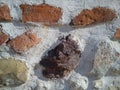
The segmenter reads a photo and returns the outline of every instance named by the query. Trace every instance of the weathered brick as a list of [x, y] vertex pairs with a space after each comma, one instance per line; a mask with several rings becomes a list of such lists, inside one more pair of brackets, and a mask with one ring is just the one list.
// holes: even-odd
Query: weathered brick
[[36, 5], [32, 5], [23, 4], [21, 5], [20, 6], [21, 10], [22, 8], [22, 21], [25, 22], [30, 21], [37, 22], [41, 22], [47, 24], [52, 24], [57, 23], [60, 18], [61, 18], [62, 14], [61, 8], [51, 6], [47, 4]]
[[1, 45], [9, 40], [9, 36], [6, 34], [0, 31], [0, 45]]
[[113, 38], [116, 39], [120, 39], [120, 29], [119, 27], [115, 33]]
[[35, 33], [33, 33], [29, 31], [30, 32], [25, 32], [25, 33], [19, 36], [18, 36], [10, 41], [9, 44], [11, 46], [15, 52], [21, 53], [26, 51], [32, 47], [36, 45], [40, 42], [40, 40]]
[[7, 5], [3, 5], [1, 6], [0, 7], [0, 21], [11, 21], [10, 10], [8, 6]]
[[110, 21], [117, 17], [114, 11], [110, 9], [103, 7], [94, 7], [96, 8], [91, 9], [93, 10], [85, 9], [80, 13], [76, 16], [74, 17], [70, 24], [73, 25], [85, 26], [93, 24], [105, 22]]

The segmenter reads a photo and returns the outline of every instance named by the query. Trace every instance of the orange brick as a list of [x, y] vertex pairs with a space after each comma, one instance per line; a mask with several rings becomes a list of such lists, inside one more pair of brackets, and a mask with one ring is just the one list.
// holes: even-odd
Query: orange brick
[[0, 6], [0, 21], [11, 21], [10, 10], [8, 6], [6, 5], [2, 5], [4, 6]]
[[12, 47], [15, 52], [21, 53], [26, 51], [32, 47], [36, 45], [40, 42], [40, 40], [35, 33], [30, 32], [26, 32], [22, 34], [23, 35], [18, 36], [14, 39], [12, 39], [9, 43], [11, 47]]
[[88, 25], [99, 23], [110, 21], [117, 17], [114, 11], [110, 9], [103, 7], [94, 7], [96, 8], [91, 9], [93, 10], [85, 9], [80, 13], [76, 16], [74, 17], [70, 24], [73, 25], [87, 26]]
[[7, 42], [9, 38], [10, 37], [6, 34], [0, 31], [0, 45], [2, 45], [2, 44]]
[[54, 7], [47, 4], [35, 5], [31, 5], [24, 4], [20, 5], [20, 7], [22, 11], [22, 21], [25, 22], [29, 21], [36, 22], [42, 22], [46, 24], [49, 23], [47, 24], [52, 24], [57, 23], [60, 18], [61, 18], [62, 14], [61, 8]]
[[120, 29], [119, 27], [115, 33], [113, 38], [116, 39], [120, 39]]

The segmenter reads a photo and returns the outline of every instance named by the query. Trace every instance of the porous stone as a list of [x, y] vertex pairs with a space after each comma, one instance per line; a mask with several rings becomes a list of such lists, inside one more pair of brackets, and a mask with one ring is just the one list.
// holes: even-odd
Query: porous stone
[[41, 22], [45, 24], [52, 24], [57, 23], [59, 19], [60, 19], [62, 15], [62, 11], [61, 8], [56, 7], [48, 5], [48, 4], [35, 5], [31, 5], [24, 4], [20, 5], [20, 7], [22, 11], [22, 21], [25, 22], [30, 21], [37, 22]]
[[5, 4], [1, 4], [3, 5], [0, 5], [0, 21], [11, 21], [10, 11], [9, 7]]
[[71, 75], [67, 82], [68, 82], [69, 86], [70, 86], [70, 90], [86, 90], [88, 86], [88, 81], [87, 77], [83, 76], [82, 77], [79, 73], [75, 73]]
[[30, 31], [23, 33], [22, 35], [18, 36], [10, 41], [9, 44], [15, 52], [20, 53], [27, 51], [27, 50], [36, 45], [40, 42], [40, 40], [35, 33], [33, 33]]
[[91, 10], [89, 9], [85, 9], [78, 14], [78, 15], [74, 17], [70, 24], [75, 26], [79, 25], [80, 26], [85, 26], [93, 24], [105, 22], [113, 20], [115, 17], [116, 19], [116, 15], [114, 11], [108, 8], [102, 7], [96, 7]]
[[103, 88], [103, 84], [104, 84], [102, 79], [98, 79], [100, 80], [94, 80], [93, 82], [94, 88], [99, 89]]
[[117, 76], [113, 77], [115, 76], [106, 76], [104, 77], [100, 78], [102, 79], [94, 80], [93, 83], [94, 87], [93, 90], [119, 90], [120, 88], [120, 79], [119, 81], [120, 77], [119, 76], [115, 77]]
[[72, 36], [71, 35], [67, 35], [69, 36], [66, 36], [66, 38], [64, 38], [60, 44], [59, 44], [53, 49], [48, 52], [48, 55], [44, 56], [40, 62], [40, 63], [45, 69], [43, 71], [43, 75], [48, 78], [58, 78], [63, 77], [69, 74], [69, 72], [75, 69], [79, 63], [80, 55], [81, 57], [81, 52], [78, 48], [78, 45], [76, 41], [72, 40]]
[[26, 82], [27, 79], [28, 69], [25, 63], [21, 61], [10, 58], [8, 59], [0, 59], [0, 87], [5, 87], [8, 86], [6, 87], [12, 86], [10, 87], [18, 86]]
[[[119, 57], [120, 59], [120, 44], [117, 42], [111, 41], [110, 39], [106, 39], [102, 41], [101, 41], [98, 46], [98, 49], [95, 55], [94, 59], [93, 68], [90, 73], [92, 73], [94, 77], [94, 74], [96, 78], [100, 78], [108, 74], [110, 69], [111, 68], [115, 67], [112, 65], [114, 64], [120, 60]], [[117, 70], [116, 71], [117, 73]]]

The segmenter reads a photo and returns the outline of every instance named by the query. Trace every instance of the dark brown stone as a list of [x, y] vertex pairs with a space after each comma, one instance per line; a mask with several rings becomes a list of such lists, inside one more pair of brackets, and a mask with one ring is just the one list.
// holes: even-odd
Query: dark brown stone
[[75, 69], [79, 63], [79, 61], [81, 53], [78, 49], [78, 47], [77, 42], [76, 42], [73, 40], [72, 40], [70, 35], [68, 36], [62, 40], [62, 42], [53, 49], [48, 52], [48, 55], [44, 56], [40, 62], [40, 63], [45, 69], [43, 71], [43, 75], [48, 78], [58, 78], [63, 77], [69, 74], [69, 72]]

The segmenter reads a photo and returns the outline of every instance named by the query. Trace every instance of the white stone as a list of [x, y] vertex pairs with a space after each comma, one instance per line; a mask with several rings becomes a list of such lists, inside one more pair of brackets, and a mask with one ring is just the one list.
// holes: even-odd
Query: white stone
[[82, 77], [79, 73], [76, 73], [72, 74], [69, 78], [67, 82], [68, 82], [70, 89], [71, 90], [86, 90], [88, 86], [88, 81], [87, 77], [83, 76]]
[[99, 43], [97, 52], [96, 52], [93, 65], [93, 70], [92, 68], [91, 73], [92, 73], [97, 77], [95, 78], [100, 78], [105, 75], [106, 75], [108, 71], [112, 65], [113, 64], [117, 61], [120, 60], [120, 54], [119, 56], [120, 52], [120, 44], [119, 43], [115, 41], [110, 41], [112, 40], [105, 38], [107, 39], [105, 39]]
[[93, 81], [94, 87], [98, 89], [101, 89], [103, 87], [103, 83], [102, 79], [97, 80]]

